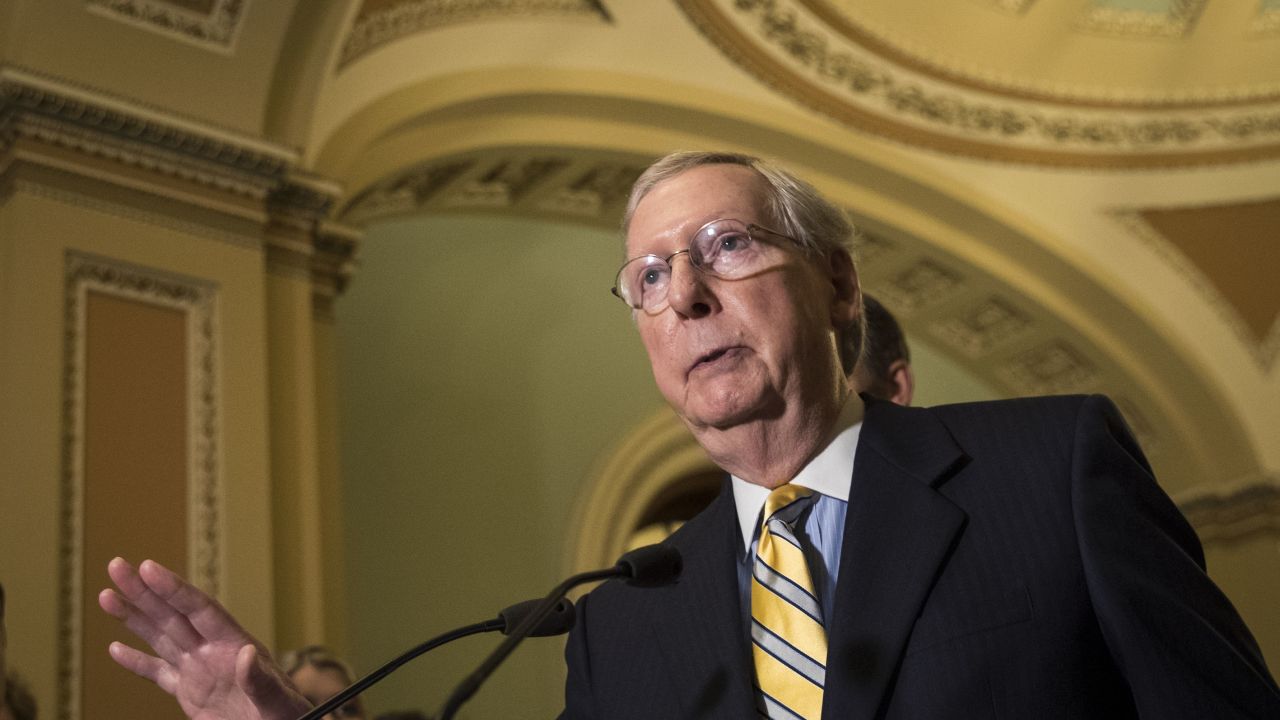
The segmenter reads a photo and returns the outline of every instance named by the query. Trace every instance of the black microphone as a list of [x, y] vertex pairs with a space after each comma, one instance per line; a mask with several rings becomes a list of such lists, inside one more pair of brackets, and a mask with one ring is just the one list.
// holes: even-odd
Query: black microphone
[[[506, 608], [495, 618], [463, 627], [437, 636], [413, 648], [392, 660], [301, 716], [298, 720], [316, 720], [331, 712], [385, 677], [409, 661], [436, 647], [469, 635], [497, 630], [508, 636], [523, 625], [542, 604], [544, 599], [537, 598], [523, 601]], [[573, 602], [561, 597], [559, 602], [554, 605], [536, 621], [528, 631], [528, 635], [537, 637], [563, 634], [572, 628], [576, 619]]]
[[682, 569], [682, 559], [679, 551], [672, 547], [661, 545], [648, 545], [625, 553], [612, 568], [585, 572], [572, 576], [556, 586], [522, 622], [506, 638], [475, 671], [461, 682], [447, 700], [438, 716], [438, 720], [451, 720], [462, 704], [472, 697], [482, 684], [511, 653], [514, 649], [539, 623], [572, 588], [588, 582], [616, 577], [626, 578], [629, 584], [641, 587], [655, 587], [671, 583], [678, 579]]

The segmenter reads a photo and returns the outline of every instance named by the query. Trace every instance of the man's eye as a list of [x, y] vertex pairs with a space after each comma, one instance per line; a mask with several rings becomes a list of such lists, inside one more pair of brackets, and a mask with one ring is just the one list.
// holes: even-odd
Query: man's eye
[[644, 271], [641, 276], [641, 282], [645, 285], [654, 285], [661, 282], [663, 273], [660, 269], [654, 268], [649, 268]]
[[718, 246], [719, 252], [727, 252], [731, 253], [742, 249], [747, 245], [747, 240], [744, 236], [736, 234], [723, 235], [719, 238]]

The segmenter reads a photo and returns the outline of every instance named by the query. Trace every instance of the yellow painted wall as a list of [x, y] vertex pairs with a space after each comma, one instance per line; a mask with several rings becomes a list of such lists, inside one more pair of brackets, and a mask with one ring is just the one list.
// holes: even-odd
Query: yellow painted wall
[[[65, 255], [74, 251], [216, 284], [218, 297], [217, 368], [222, 387], [216, 400], [220, 432], [218, 460], [223, 493], [220, 533], [223, 544], [223, 600], [252, 631], [269, 638], [273, 632], [270, 554], [270, 512], [268, 484], [263, 266], [261, 254], [252, 238], [178, 222], [156, 202], [153, 211], [125, 201], [96, 184], [61, 178], [51, 185], [24, 183], [0, 205], [0, 575], [7, 590], [10, 664], [32, 682], [43, 716], [54, 716], [58, 629], [60, 480], [62, 476]], [[171, 509], [156, 506], [118, 518], [121, 528], [148, 526], [151, 512], [166, 513]], [[86, 708], [88, 718], [136, 717], [126, 709]], [[93, 573], [105, 587], [105, 567]]]

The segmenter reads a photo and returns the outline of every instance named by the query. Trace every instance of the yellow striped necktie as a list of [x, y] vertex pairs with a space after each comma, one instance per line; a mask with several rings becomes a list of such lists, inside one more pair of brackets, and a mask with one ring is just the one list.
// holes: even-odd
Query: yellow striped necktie
[[820, 607], [805, 557], [793, 529], [799, 516], [811, 501], [812, 490], [788, 484], [775, 488], [767, 498], [754, 563], [751, 587], [751, 639], [757, 682], [763, 702], [762, 714], [773, 720], [817, 720], [821, 714], [827, 652], [827, 641]]

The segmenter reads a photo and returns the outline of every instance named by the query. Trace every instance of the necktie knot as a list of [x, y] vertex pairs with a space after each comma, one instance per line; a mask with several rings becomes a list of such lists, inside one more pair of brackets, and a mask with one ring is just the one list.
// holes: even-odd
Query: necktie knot
[[766, 526], [772, 521], [777, 520], [786, 525], [789, 529], [793, 529], [796, 520], [815, 492], [802, 486], [787, 484], [774, 489], [766, 499], [763, 517]]

